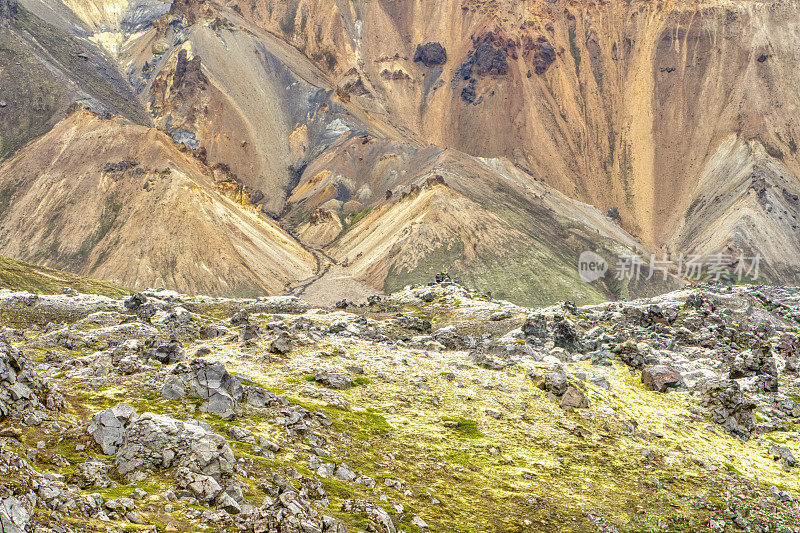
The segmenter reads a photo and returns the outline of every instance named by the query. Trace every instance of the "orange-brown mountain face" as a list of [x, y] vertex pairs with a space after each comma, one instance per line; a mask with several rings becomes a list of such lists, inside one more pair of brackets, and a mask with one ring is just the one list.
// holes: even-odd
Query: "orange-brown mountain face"
[[214, 174], [201, 162], [183, 151], [164, 133], [133, 124], [123, 119], [102, 119], [84, 110], [76, 111], [4, 165], [4, 197], [8, 201], [1, 218], [0, 243], [9, 254], [45, 265], [61, 267], [138, 288], [159, 285], [193, 293], [272, 294], [285, 290], [300, 276], [311, 276], [314, 258], [273, 222], [260, 217], [252, 207], [244, 207], [229, 198], [214, 182]]
[[[360, 92], [350, 97], [400, 128], [415, 132], [428, 142], [485, 157], [506, 157], [567, 194], [605, 209], [618, 207], [625, 226], [649, 245], [668, 244], [696, 194], [695, 188], [705, 165], [731, 133], [746, 142], [755, 140], [794, 174], [798, 169], [797, 147], [798, 127], [788, 110], [797, 108], [798, 13], [796, 3], [783, 1], [698, 2], [694, 1], [528, 2], [443, 2], [433, 0], [360, 2], [346, 4], [322, 1], [233, 3], [244, 15], [289, 40], [332, 74], [348, 80], [358, 75]], [[446, 53], [425, 55], [425, 42], [441, 46]]]
[[[798, 153], [800, 94], [800, 11], [791, 0], [537, 1], [409, 0], [230, 0], [226, 1], [22, 0], [2, 16], [18, 47], [38, 51], [35, 65], [0, 56], [0, 79], [13, 71], [60, 88], [41, 112], [23, 102], [40, 101], [35, 83], [0, 92], [0, 143], [8, 160], [0, 169], [0, 188], [36, 183], [39, 191], [4, 195], [1, 252], [131, 284], [156, 283], [222, 294], [234, 286], [278, 294], [287, 289], [325, 303], [419, 282], [445, 267], [481, 289], [527, 304], [565, 298], [583, 301], [661, 290], [661, 284], [619, 282], [611, 277], [589, 284], [579, 280], [575, 266], [582, 250], [594, 250], [612, 261], [620, 253], [761, 255], [765, 279], [797, 282], [800, 157]], [[209, 234], [233, 257], [199, 245], [193, 265], [176, 269], [163, 254], [146, 269], [134, 270], [129, 259], [156, 252], [131, 234], [146, 222], [136, 217], [119, 226], [119, 239], [94, 242], [95, 255], [47, 247], [45, 218], [38, 218], [24, 237], [5, 228], [25, 226], [23, 201], [38, 202], [46, 196], [80, 203], [79, 190], [42, 179], [44, 147], [55, 142], [80, 151], [62, 132], [93, 132], [97, 123], [126, 137], [137, 127], [136, 151], [159, 139], [161, 155], [151, 158], [173, 173], [204, 175], [205, 186], [281, 234], [280, 243], [241, 239], [232, 220], [211, 230], [215, 217], [187, 221], [192, 233], [162, 230], [164, 244]], [[108, 178], [96, 170], [115, 158], [98, 142], [82, 164], [58, 165], [63, 180], [78, 175], [95, 186]], [[48, 130], [73, 101], [127, 118], [104, 120], [80, 113], [28, 146], [21, 145]], [[64, 231], [86, 237], [102, 226], [98, 213], [93, 219], [66, 218]], [[198, 217], [197, 205], [171, 195], [162, 208]], [[113, 189], [133, 206], [145, 200], [140, 192]], [[263, 251], [274, 245], [294, 259], [285, 261]], [[84, 55], [92, 69], [75, 70]], [[63, 38], [58, 43], [45, 37], [51, 29]], [[99, 206], [111, 196], [103, 192], [94, 201]], [[166, 149], [182, 159], [163, 159]], [[92, 80], [98, 71], [107, 86]]]

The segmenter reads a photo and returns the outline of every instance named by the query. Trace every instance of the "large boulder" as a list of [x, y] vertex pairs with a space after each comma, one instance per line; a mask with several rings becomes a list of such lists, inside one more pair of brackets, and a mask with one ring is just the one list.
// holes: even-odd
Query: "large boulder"
[[677, 389], [683, 384], [683, 380], [680, 371], [674, 367], [663, 365], [658, 365], [649, 367], [643, 369], [641, 377], [642, 382], [645, 387], [658, 392], [666, 392], [671, 389]]
[[757, 376], [756, 383], [759, 392], [777, 392], [778, 388], [778, 371], [775, 358], [772, 352], [771, 344], [765, 343], [760, 346], [752, 350], [746, 350], [737, 355], [731, 366], [729, 377], [732, 379]]
[[177, 399], [189, 395], [199, 397], [205, 400], [201, 406], [201, 411], [221, 416], [225, 418], [233, 418], [236, 405], [242, 398], [243, 388], [239, 380], [229, 373], [222, 363], [209, 361], [204, 359], [196, 359], [191, 361], [179, 363], [167, 378], [162, 388], [162, 397], [169, 399]]
[[125, 428], [132, 422], [138, 418], [136, 411], [132, 406], [122, 403], [110, 408], [97, 412], [90, 421], [88, 428], [88, 432], [95, 440], [100, 447], [104, 454], [109, 455], [115, 454], [124, 441]]
[[559, 404], [561, 408], [565, 410], [576, 409], [585, 409], [589, 408], [589, 401], [585, 394], [579, 389], [573, 386], [570, 386], [561, 398]]
[[581, 351], [581, 341], [580, 334], [572, 322], [565, 318], [556, 317], [553, 327], [553, 340], [556, 347], [562, 348], [572, 353]]
[[24, 498], [18, 498], [14, 496], [0, 500], [0, 530], [4, 533], [24, 533], [30, 520], [32, 513], [32, 505]]
[[225, 438], [210, 430], [207, 426], [195, 421], [181, 421], [167, 415], [144, 413], [125, 429], [124, 444], [118, 449], [115, 459], [116, 467], [120, 474], [131, 480], [143, 478], [148, 471], [182, 466], [192, 472], [206, 475], [218, 480], [233, 473], [235, 464], [235, 457]]
[[21, 352], [12, 346], [5, 337], [0, 336], [0, 421], [8, 417], [38, 422], [50, 412], [60, 410], [64, 405], [64, 399], [55, 386], [43, 380], [33, 368], [28, 358]]
[[699, 386], [699, 400], [702, 405], [710, 409], [715, 422], [723, 426], [728, 433], [743, 440], [747, 440], [756, 426], [755, 403], [746, 397], [737, 381], [712, 379], [701, 382]]
[[560, 397], [566, 392], [569, 385], [567, 377], [564, 372], [558, 370], [547, 373], [544, 378], [540, 383], [538, 387], [550, 393], [554, 396]]
[[527, 337], [532, 337], [540, 339], [546, 339], [549, 331], [547, 317], [539, 314], [535, 314], [527, 317], [521, 328], [523, 333]]
[[422, 62], [427, 67], [442, 65], [447, 62], [447, 56], [445, 48], [439, 42], [428, 42], [428, 43], [418, 45], [414, 56], [414, 62]]
[[315, 375], [315, 380], [327, 387], [337, 389], [343, 390], [351, 388], [353, 385], [353, 379], [350, 377], [344, 374], [333, 372], [320, 372]]

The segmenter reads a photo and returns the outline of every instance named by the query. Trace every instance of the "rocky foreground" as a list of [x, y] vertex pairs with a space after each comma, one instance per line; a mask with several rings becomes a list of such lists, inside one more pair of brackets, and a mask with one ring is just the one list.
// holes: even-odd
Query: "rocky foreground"
[[800, 289], [704, 286], [646, 300], [577, 307], [569, 302], [543, 309], [526, 309], [470, 291], [442, 276], [432, 285], [411, 287], [360, 306], [342, 302], [333, 309], [317, 309], [293, 297], [234, 299], [188, 297], [159, 289], [117, 299], [68, 291], [60, 296], [0, 291], [0, 531], [247, 531], [280, 533], [438, 531], [800, 531], [797, 422], [800, 417]]

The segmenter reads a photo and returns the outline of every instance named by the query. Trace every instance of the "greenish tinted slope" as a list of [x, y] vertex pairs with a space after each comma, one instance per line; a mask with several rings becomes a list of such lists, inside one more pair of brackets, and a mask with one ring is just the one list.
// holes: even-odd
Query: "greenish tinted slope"
[[97, 294], [115, 297], [127, 294], [131, 291], [112, 283], [94, 280], [65, 272], [46, 268], [15, 260], [4, 256], [0, 256], [0, 289], [23, 290], [34, 293], [47, 294], [61, 293], [65, 288], [71, 288], [83, 293]]

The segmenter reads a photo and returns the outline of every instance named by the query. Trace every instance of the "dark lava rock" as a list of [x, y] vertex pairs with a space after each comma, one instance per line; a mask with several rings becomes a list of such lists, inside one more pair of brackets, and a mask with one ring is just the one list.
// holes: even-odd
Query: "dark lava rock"
[[158, 344], [155, 348], [148, 353], [149, 357], [158, 361], [164, 364], [173, 364], [186, 358], [186, 354], [179, 341], [172, 339], [171, 341]]
[[563, 395], [559, 404], [561, 408], [565, 410], [573, 409], [584, 409], [589, 408], [589, 403], [588, 399], [584, 393], [575, 387], [570, 386]]
[[414, 57], [414, 62], [422, 62], [427, 67], [442, 65], [447, 62], [447, 56], [445, 48], [439, 42], [429, 42], [427, 43], [418, 45]]
[[546, 339], [548, 334], [548, 327], [547, 318], [543, 315], [536, 314], [528, 316], [521, 329], [526, 337], [533, 337], [541, 339]]
[[294, 348], [294, 342], [290, 335], [285, 332], [281, 332], [277, 339], [272, 342], [270, 346], [270, 350], [274, 353], [282, 355], [291, 352]]
[[556, 61], [556, 53], [554, 47], [547, 41], [538, 43], [534, 55], [533, 64], [534, 62], [534, 70], [537, 75], [541, 75], [545, 73], [548, 68]]
[[701, 383], [699, 391], [699, 399], [701, 404], [710, 409], [715, 422], [722, 425], [728, 433], [743, 440], [747, 440], [756, 426], [756, 417], [754, 411], [756, 404], [745, 396], [740, 386], [736, 381], [711, 379]]
[[138, 293], [124, 299], [124, 305], [128, 310], [135, 311], [142, 305], [147, 302], [147, 298], [144, 294]]
[[579, 333], [573, 324], [569, 320], [563, 319], [559, 320], [557, 319], [554, 324], [553, 329], [553, 335], [554, 345], [570, 352], [579, 352], [581, 349], [581, 342]]
[[773, 355], [771, 345], [764, 342], [760, 347], [755, 348], [751, 351], [745, 351], [740, 353], [733, 361], [729, 375], [730, 379], [735, 379], [746, 377], [757, 376], [758, 389], [764, 392], [777, 392], [778, 388], [778, 372], [775, 359]]
[[208, 83], [208, 81], [201, 68], [201, 60], [197, 56], [190, 60], [187, 60], [187, 53], [186, 49], [181, 49], [179, 53], [178, 58], [173, 77], [172, 91], [191, 90], [198, 88]]
[[460, 95], [463, 101], [470, 104], [474, 103], [476, 99], [475, 80], [471, 79], [469, 83], [463, 88]]
[[478, 45], [475, 51], [475, 73], [482, 76], [491, 75], [507, 75], [508, 69], [507, 52], [501, 48], [497, 48], [490, 43], [484, 41]]
[[683, 382], [681, 374], [676, 368], [663, 365], [658, 365], [643, 369], [641, 378], [644, 385], [650, 389], [659, 392], [666, 392], [670, 389], [674, 389], [680, 387]]

